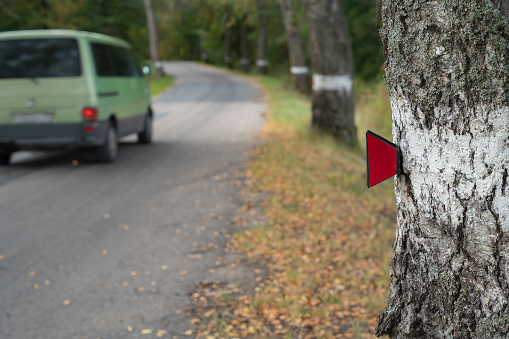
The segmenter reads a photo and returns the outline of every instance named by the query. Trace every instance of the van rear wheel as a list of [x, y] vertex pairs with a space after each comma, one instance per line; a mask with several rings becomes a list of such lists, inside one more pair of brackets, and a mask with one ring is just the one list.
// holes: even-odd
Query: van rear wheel
[[138, 143], [143, 144], [148, 144], [152, 142], [152, 118], [150, 114], [147, 114], [145, 118], [144, 130], [142, 132], [138, 133]]
[[117, 133], [115, 127], [109, 122], [107, 129], [106, 137], [103, 144], [97, 148], [97, 157], [100, 162], [107, 163], [113, 162], [116, 158], [118, 154], [118, 142]]

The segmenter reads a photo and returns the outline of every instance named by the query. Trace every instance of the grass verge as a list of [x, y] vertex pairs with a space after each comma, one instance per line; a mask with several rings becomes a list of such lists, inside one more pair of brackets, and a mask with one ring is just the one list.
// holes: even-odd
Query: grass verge
[[152, 97], [162, 92], [167, 89], [173, 85], [173, 77], [169, 75], [165, 75], [160, 78], [159, 78], [154, 74], [151, 75], [147, 77]]
[[[199, 324], [195, 331], [196, 337], [245, 337], [328, 338], [333, 337], [356, 338], [373, 338], [376, 316], [386, 304], [389, 279], [388, 270], [395, 227], [395, 207], [393, 181], [389, 180], [368, 190], [366, 186], [365, 162], [361, 150], [353, 150], [339, 144], [331, 136], [310, 130], [310, 100], [283, 87], [279, 81], [266, 77], [257, 77], [270, 98], [270, 109], [263, 135], [265, 141], [256, 149], [248, 171], [249, 185], [253, 191], [271, 192], [270, 200], [262, 203], [267, 222], [232, 236], [232, 245], [237, 251], [245, 254], [251, 262], [265, 265], [266, 277], [260, 278], [253, 294], [211, 294], [207, 297], [195, 294], [194, 302], [204, 306], [193, 323]], [[358, 88], [357, 108], [357, 123], [361, 136], [368, 127], [377, 132], [380, 126], [387, 126], [388, 102], [379, 86]], [[245, 211], [253, 206], [245, 205]]]

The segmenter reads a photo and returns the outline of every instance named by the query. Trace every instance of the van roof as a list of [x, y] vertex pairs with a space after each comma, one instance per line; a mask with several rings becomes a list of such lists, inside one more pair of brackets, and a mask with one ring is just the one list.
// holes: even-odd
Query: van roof
[[72, 30], [58, 29], [43, 29], [41, 30], [20, 30], [14, 31], [0, 32], [0, 39], [27, 38], [41, 38], [72, 37], [76, 38], [80, 37], [91, 38], [95, 40], [99, 40], [105, 42], [112, 42], [127, 47], [131, 47], [129, 43], [124, 40], [114, 37], [98, 33], [89, 32], [83, 31]]

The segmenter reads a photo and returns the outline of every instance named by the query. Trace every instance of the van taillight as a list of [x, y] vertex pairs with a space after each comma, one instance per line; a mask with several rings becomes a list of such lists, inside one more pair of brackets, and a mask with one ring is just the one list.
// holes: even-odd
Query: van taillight
[[98, 109], [96, 108], [83, 108], [82, 113], [82, 115], [85, 119], [85, 121], [93, 122], [98, 120]]

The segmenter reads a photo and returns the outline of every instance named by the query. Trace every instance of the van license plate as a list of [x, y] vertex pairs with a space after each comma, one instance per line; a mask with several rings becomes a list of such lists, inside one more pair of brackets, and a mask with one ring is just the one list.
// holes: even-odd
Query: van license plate
[[53, 114], [47, 113], [19, 113], [14, 115], [14, 123], [48, 123], [52, 122], [53, 116]]

